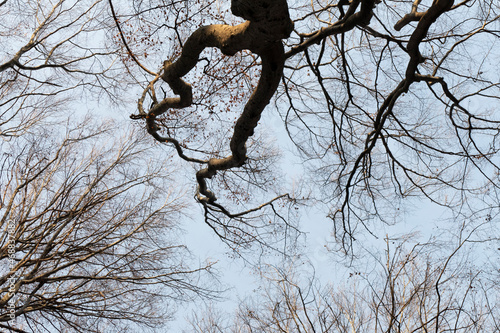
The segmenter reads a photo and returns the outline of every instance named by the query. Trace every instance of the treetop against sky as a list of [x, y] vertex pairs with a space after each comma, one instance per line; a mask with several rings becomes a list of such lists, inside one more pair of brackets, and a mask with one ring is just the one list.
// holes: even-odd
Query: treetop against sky
[[[378, 269], [351, 272], [366, 289], [349, 292], [316, 287], [312, 276], [305, 290], [293, 260], [289, 271], [277, 266], [274, 274], [264, 272], [265, 303], [243, 303], [238, 318], [249, 327], [292, 327], [293, 318], [325, 332], [330, 320], [340, 313], [337, 329], [358, 323], [386, 331], [405, 321], [414, 330], [438, 330], [454, 320], [456, 332], [483, 320], [491, 332], [499, 329], [494, 319], [497, 307], [487, 292], [495, 290], [497, 254], [499, 200], [500, 4], [493, 0], [344, 0], [334, 1], [236, 0], [230, 1], [178, 0], [8, 0], [0, 2], [0, 136], [2, 145], [0, 195], [2, 233], [2, 288], [1, 305], [15, 304], [12, 311], [28, 325], [47, 325], [46, 331], [84, 328], [89, 322], [99, 322], [96, 333], [118, 321], [117, 332], [129, 324], [159, 327], [172, 315], [175, 302], [214, 298], [218, 288], [209, 288], [215, 262], [197, 263], [181, 260], [189, 251], [175, 237], [181, 219], [201, 207], [201, 221], [234, 255], [250, 262], [274, 262], [269, 254], [279, 254], [279, 258], [301, 258], [301, 242], [307, 220], [302, 210], [313, 210], [332, 225], [333, 237], [324, 249], [333, 256], [347, 254], [351, 264], [360, 268], [364, 253], [369, 253]], [[415, 222], [430, 238], [424, 245], [411, 236], [384, 235], [388, 230], [405, 229], [411, 207], [422, 203], [443, 209], [442, 233]], [[364, 312], [350, 321], [343, 316], [359, 304], [348, 299], [372, 299], [363, 305]], [[480, 269], [461, 253], [473, 250], [482, 252]], [[385, 240], [382, 252], [369, 249], [369, 239]], [[9, 312], [2, 313], [0, 326], [8, 328]], [[454, 283], [460, 291], [458, 299], [451, 291]], [[123, 301], [139, 300], [128, 309]], [[470, 321], [461, 321], [467, 307]], [[324, 314], [314, 320], [311, 311]], [[86, 319], [74, 314], [84, 310]]]
[[[177, 21], [199, 16], [203, 23], [209, 17], [217, 24], [205, 25], [187, 24], [191, 29], [172, 27], [179, 39], [172, 42], [178, 46], [144, 90], [133, 119], [145, 119], [148, 132], [158, 141], [172, 144], [182, 159], [197, 165], [197, 200], [204, 206], [207, 223], [217, 226], [226, 218], [244, 220], [278, 200], [298, 204], [301, 198], [282, 193], [245, 211], [234, 213], [217, 196], [217, 173], [223, 173], [226, 178], [237, 169], [237, 173], [254, 172], [249, 147], [260, 144], [259, 139], [252, 139], [264, 109], [274, 107], [283, 120], [288, 134], [307, 166], [309, 181], [320, 188], [312, 196], [326, 204], [343, 242], [349, 243], [359, 228], [367, 228], [369, 220], [390, 220], [404, 198], [419, 196], [461, 212], [467, 204], [460, 193], [466, 193], [470, 201], [486, 186], [496, 193], [498, 173], [496, 155], [499, 117], [492, 111], [498, 100], [498, 72], [495, 68], [498, 40], [498, 4], [491, 2], [438, 0], [434, 1], [341, 1], [335, 3], [316, 1], [306, 4], [290, 1], [231, 1], [230, 13], [227, 3], [220, 3], [217, 12], [201, 3], [199, 11], [171, 12]], [[214, 137], [214, 117], [226, 126], [221, 137], [230, 141], [228, 145], [203, 142], [186, 137], [185, 126], [196, 129], [194, 136]], [[250, 202], [254, 192], [270, 186], [246, 179], [247, 190], [241, 191], [225, 182], [226, 189], [241, 202]], [[238, 94], [241, 74], [250, 82], [248, 91]], [[171, 92], [160, 98], [155, 90], [166, 85]], [[179, 124], [179, 115], [186, 116], [187, 123]], [[218, 77], [214, 69], [220, 70], [227, 75]], [[246, 20], [240, 24], [234, 15]], [[230, 66], [227, 56], [235, 58]], [[194, 73], [194, 83], [188, 73]], [[139, 64], [139, 58], [130, 56]]]

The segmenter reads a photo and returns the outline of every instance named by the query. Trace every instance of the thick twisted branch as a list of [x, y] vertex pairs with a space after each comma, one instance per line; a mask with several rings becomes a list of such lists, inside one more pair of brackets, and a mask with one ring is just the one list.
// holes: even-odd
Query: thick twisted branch
[[[249, 20], [236, 26], [224, 25], [211, 25], [202, 27], [195, 31], [185, 42], [181, 56], [173, 63], [165, 62], [163, 73], [161, 77], [178, 97], [171, 97], [154, 104], [146, 116], [142, 110], [142, 101], [140, 101], [140, 115], [131, 118], [141, 118], [145, 117], [149, 133], [158, 141], [173, 143], [180, 157], [191, 162], [203, 163], [207, 166], [197, 172], [198, 192], [197, 197], [200, 202], [207, 204], [213, 204], [216, 200], [216, 196], [207, 188], [206, 179], [212, 177], [219, 171], [242, 166], [247, 158], [246, 141], [252, 136], [263, 111], [274, 94], [282, 76], [284, 60], [284, 52], [281, 39], [288, 37], [294, 27], [289, 17], [287, 5], [285, 0], [274, 1], [270, 0], [253, 1], [243, 0], [232, 0], [232, 13]], [[259, 83], [245, 106], [243, 111], [236, 123], [233, 135], [230, 144], [231, 155], [224, 158], [213, 158], [207, 161], [193, 159], [185, 156], [179, 143], [174, 138], [165, 138], [158, 134], [159, 127], [155, 123], [156, 117], [164, 113], [171, 108], [185, 108], [192, 104], [192, 86], [181, 78], [195, 67], [199, 60], [200, 53], [207, 47], [215, 47], [221, 50], [225, 55], [233, 55], [238, 52], [247, 49], [260, 56], [262, 60], [262, 71]]]

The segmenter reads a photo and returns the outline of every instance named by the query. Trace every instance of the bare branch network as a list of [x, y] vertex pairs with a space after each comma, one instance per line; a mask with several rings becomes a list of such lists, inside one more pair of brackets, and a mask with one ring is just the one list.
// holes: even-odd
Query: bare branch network
[[[471, 59], [459, 53], [469, 43], [476, 46], [483, 37], [489, 51], [498, 43], [498, 5], [493, 2], [435, 0], [430, 3], [363, 0], [343, 1], [327, 4], [320, 1], [307, 5], [283, 1], [240, 1], [231, 1], [231, 13], [246, 20], [237, 25], [221, 24], [201, 26], [182, 42], [175, 61], [167, 60], [158, 74], [147, 85], [138, 104], [138, 112], [132, 119], [145, 119], [148, 132], [159, 142], [172, 144], [182, 159], [203, 166], [196, 173], [198, 187], [196, 196], [206, 209], [220, 213], [229, 218], [239, 217], [256, 210], [234, 214], [217, 201], [217, 197], [206, 182], [220, 172], [242, 168], [248, 159], [247, 147], [265, 108], [277, 93], [277, 105], [291, 139], [306, 159], [315, 161], [314, 167], [322, 174], [313, 181], [326, 190], [321, 200], [330, 206], [330, 217], [338, 228], [341, 241], [349, 246], [358, 227], [368, 228], [368, 221], [375, 219], [387, 220], [387, 215], [380, 212], [388, 206], [395, 206], [403, 198], [416, 195], [423, 196], [438, 204], [459, 210], [460, 202], [443, 200], [443, 192], [447, 190], [475, 192], [478, 187], [470, 183], [469, 174], [480, 172], [496, 192], [498, 164], [490, 158], [496, 154], [499, 118], [493, 114], [476, 113], [466, 106], [473, 98], [498, 100], [498, 78], [478, 69], [476, 75], [457, 71], [453, 64]], [[201, 62], [210, 61], [201, 53], [208, 48], [217, 48], [223, 55], [234, 56], [246, 50], [260, 59], [259, 79], [232, 128], [227, 155], [219, 158], [222, 151], [206, 150], [205, 158], [187, 156], [186, 150], [200, 151], [177, 137], [169, 115], [193, 107], [193, 87], [182, 79]], [[155, 88], [161, 78], [178, 97], [158, 98]], [[444, 130], [431, 134], [428, 120], [434, 119]], [[492, 51], [481, 59], [483, 67], [495, 60]], [[440, 108], [441, 115], [428, 115], [430, 108]], [[146, 109], [143, 104], [148, 95], [152, 106]], [[421, 104], [409, 104], [408, 95]], [[492, 138], [492, 144], [485, 143], [486, 136]], [[413, 118], [410, 114], [412, 108], [417, 108]], [[397, 201], [390, 199], [396, 193]]]
[[[193, 331], [214, 332], [373, 332], [499, 332], [498, 224], [500, 213], [500, 3], [496, 0], [273, 0], [25, 0], [0, 0], [0, 251], [0, 330], [19, 332], [127, 332], [163, 330], [179, 306], [197, 300], [209, 301], [220, 295], [213, 261], [194, 261], [182, 239], [185, 216], [197, 216], [190, 198], [184, 199], [183, 192], [194, 193], [209, 231], [218, 237], [233, 256], [250, 262], [265, 282], [257, 299], [242, 302], [234, 323], [202, 310], [193, 319]], [[312, 218], [301, 213], [304, 207], [332, 223], [334, 238], [318, 246], [335, 261], [300, 271], [307, 259], [300, 242]], [[414, 206], [423, 211], [424, 204], [442, 207], [447, 220], [427, 229], [427, 221], [417, 222], [430, 237], [421, 244], [414, 234], [404, 237], [386, 236], [381, 252], [371, 251], [366, 244], [383, 240], [386, 228], [408, 233], [407, 214]], [[313, 270], [325, 264], [332, 272], [345, 271], [354, 286], [319, 288]], [[123, 113], [133, 113], [130, 127], [124, 125]], [[336, 264], [350, 260], [348, 269]]]

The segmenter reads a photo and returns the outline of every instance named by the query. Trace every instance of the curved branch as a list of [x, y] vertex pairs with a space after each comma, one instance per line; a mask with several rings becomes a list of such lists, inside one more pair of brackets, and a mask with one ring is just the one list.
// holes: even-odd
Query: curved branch
[[414, 21], [419, 21], [424, 14], [424, 12], [417, 12], [418, 6], [420, 4], [421, 0], [415, 0], [412, 6], [411, 13], [407, 14], [402, 18], [394, 25], [394, 29], [398, 31], [399, 31], [405, 26], [411, 22]]
[[207, 168], [198, 171], [196, 176], [199, 184], [199, 190], [198, 200], [213, 203], [216, 199], [215, 195], [207, 189], [205, 179], [210, 178], [215, 175], [218, 170], [226, 170], [235, 167], [239, 167], [243, 165], [246, 159], [246, 143], [249, 137], [254, 134], [254, 130], [261, 116], [262, 112], [269, 102], [277, 88], [281, 79], [284, 61], [283, 52], [283, 48], [281, 43], [276, 43], [267, 47], [267, 51], [261, 55], [262, 59], [262, 73], [258, 85], [247, 103], [242, 114], [237, 121], [230, 144], [232, 155], [222, 159], [210, 159]]
[[419, 45], [426, 36], [430, 27], [437, 19], [441, 15], [450, 9], [453, 5], [454, 0], [434, 0], [433, 5], [424, 13], [415, 30], [411, 36], [407, 45], [407, 51], [410, 57], [406, 70], [406, 76], [388, 96], [379, 108], [373, 124], [373, 130], [366, 135], [364, 150], [359, 153], [350, 172], [344, 191], [344, 196], [341, 208], [331, 214], [333, 219], [340, 215], [342, 221], [344, 232], [342, 238], [342, 242], [345, 248], [347, 240], [351, 246], [353, 239], [353, 231], [349, 223], [349, 218], [346, 214], [350, 214], [350, 202], [351, 190], [359, 181], [356, 177], [360, 175], [360, 170], [370, 157], [372, 151], [379, 140], [383, 129], [386, 122], [392, 113], [394, 105], [400, 96], [407, 91], [412, 84], [423, 80], [422, 76], [418, 74], [418, 66], [423, 60], [419, 50]]
[[[166, 61], [161, 77], [178, 97], [171, 97], [154, 104], [146, 116], [142, 109], [142, 98], [139, 102], [139, 115], [131, 117], [134, 119], [146, 117], [148, 132], [157, 140], [161, 142], [169, 142], [174, 144], [180, 157], [189, 161], [207, 164], [206, 168], [199, 170], [196, 174], [198, 185], [197, 199], [204, 204], [214, 204], [217, 196], [207, 188], [206, 179], [212, 177], [219, 171], [242, 166], [247, 158], [246, 142], [253, 134], [263, 111], [276, 91], [282, 76], [285, 57], [281, 39], [288, 37], [294, 27], [290, 19], [287, 5], [285, 0], [267, 0], [256, 4], [249, 0], [233, 0], [231, 7], [234, 14], [249, 20], [236, 26], [224, 25], [210, 25], [199, 28], [189, 37], [183, 46], [181, 56], [173, 63]], [[226, 55], [233, 55], [238, 52], [247, 49], [260, 56], [262, 60], [262, 71], [259, 82], [236, 123], [230, 145], [231, 155], [224, 158], [212, 158], [207, 161], [188, 158], [182, 152], [180, 145], [175, 139], [162, 137], [158, 134], [159, 128], [155, 122], [156, 117], [164, 113], [171, 108], [184, 108], [192, 105], [192, 86], [181, 79], [198, 64], [200, 54], [206, 47], [215, 47], [219, 49]], [[146, 90], [153, 89], [153, 80]]]
[[358, 25], [364, 26], [368, 25], [373, 15], [373, 9], [376, 3], [376, 0], [361, 0], [361, 8], [359, 12], [355, 12], [358, 6], [360, 1], [353, 1], [344, 17], [335, 23], [327, 27], [320, 29], [313, 33], [308, 35], [308, 37], [305, 41], [291, 49], [290, 51], [286, 52], [285, 57], [287, 59], [303, 51], [313, 44], [317, 44], [329, 36], [349, 31]]
[[454, 3], [454, 0], [434, 0], [432, 6], [422, 15], [416, 28], [409, 40], [407, 46], [407, 50], [410, 56], [410, 61], [406, 71], [406, 77], [413, 79], [417, 70], [418, 65], [425, 60], [420, 53], [419, 46], [422, 41], [426, 36], [430, 27], [442, 14], [451, 9]]
[[294, 201], [294, 198], [293, 200], [287, 192], [286, 194], [280, 195], [270, 200], [269, 201], [258, 206], [238, 213], [231, 213], [224, 207], [223, 206], [216, 203], [212, 203], [211, 206], [215, 207], [221, 212], [225, 215], [230, 218], [234, 218], [241, 217], [250, 213], [258, 211], [267, 206], [271, 205], [276, 201], [280, 199], [285, 198], [290, 201]]
[[155, 76], [157, 75], [156, 73], [150, 70], [140, 63], [139, 61], [128, 45], [125, 38], [118, 19], [116, 15], [112, 1], [113, 0], [108, 0], [113, 18], [116, 26], [118, 30], [123, 43], [126, 48], [128, 53], [139, 67], [148, 73]]

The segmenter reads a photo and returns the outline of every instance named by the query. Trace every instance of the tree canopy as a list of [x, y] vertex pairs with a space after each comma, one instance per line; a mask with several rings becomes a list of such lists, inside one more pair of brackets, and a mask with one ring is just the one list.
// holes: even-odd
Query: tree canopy
[[[304, 5], [288, 1], [232, 1], [229, 14], [228, 4], [216, 3], [218, 10], [215, 14], [201, 4], [200, 12], [186, 11], [186, 21], [197, 21], [188, 15], [215, 17], [224, 24], [202, 25], [187, 32], [176, 24], [182, 11], [166, 17], [174, 21], [171, 25], [150, 23], [153, 31], [173, 29], [178, 39], [176, 51], [163, 62], [163, 66], [146, 87], [133, 118], [145, 118], [148, 132], [158, 141], [172, 144], [182, 159], [201, 165], [196, 173], [198, 201], [206, 208], [206, 221], [223, 227], [228, 224], [221, 219], [239, 219], [242, 225], [253, 210], [234, 213], [215, 194], [226, 189], [216, 185], [217, 172], [229, 179], [228, 173], [247, 167], [247, 173], [256, 174], [251, 161], [266, 156], [265, 147], [255, 157], [247, 150], [263, 144], [261, 139], [253, 138], [263, 111], [274, 96], [274, 105], [306, 166], [307, 183], [315, 185], [306, 198], [323, 202], [345, 248], [349, 249], [359, 227], [370, 230], [372, 221], [390, 222], [408, 197], [422, 197], [466, 217], [497, 205], [498, 164], [495, 158], [497, 151], [498, 119], [493, 107], [498, 101], [498, 72], [493, 69], [498, 59], [498, 6], [493, 1], [341, 1], [333, 3], [319, 1]], [[258, 64], [258, 80], [248, 92], [235, 96], [239, 78]], [[270, 188], [267, 178], [263, 183], [247, 179], [248, 188], [242, 195], [234, 185], [224, 184], [241, 201], [252, 201], [255, 187]], [[213, 121], [226, 122], [222, 138], [229, 138], [229, 145], [212, 142]], [[196, 141], [182, 132], [185, 126], [195, 128]], [[280, 198], [295, 203], [303, 198], [289, 194]], [[166, 91], [164, 99], [156, 96], [157, 85]], [[200, 82], [192, 88], [189, 83], [190, 73]], [[215, 70], [229, 73], [224, 77], [211, 74]], [[235, 56], [229, 72], [227, 55]], [[235, 112], [235, 101], [245, 106]], [[203, 70], [194, 69], [199, 62], [205, 64]], [[213, 56], [213, 48], [218, 49], [223, 55]], [[217, 81], [229, 91], [224, 95]], [[209, 189], [208, 180], [212, 182], [217, 191]], [[237, 25], [234, 15], [245, 20]], [[150, 108], [143, 107], [149, 95]], [[135, 13], [143, 13], [146, 9], [139, 7]], [[186, 117], [184, 122], [179, 122], [179, 114]], [[228, 111], [229, 117], [219, 114]], [[137, 56], [130, 56], [139, 64]], [[224, 100], [221, 106], [216, 98]]]
[[[275, 268], [262, 271], [264, 297], [242, 301], [234, 322], [227, 321], [214, 309], [192, 318], [193, 330], [251, 332], [413, 331], [494, 332], [500, 329], [497, 322], [499, 293], [498, 222], [500, 203], [499, 117], [500, 93], [500, 4], [493, 0], [340, 0], [336, 1], [222, 0], [6, 0], [0, 2], [0, 135], [2, 142], [0, 201], [2, 230], [1, 305], [10, 306], [25, 326], [14, 326], [21, 333], [36, 328], [84, 331], [90, 321], [120, 330], [141, 325], [154, 329], [167, 321], [172, 311], [163, 307], [163, 301], [215, 298], [218, 288], [208, 288], [214, 263], [194, 265], [181, 259], [188, 250], [175, 238], [179, 217], [191, 213], [236, 256], [248, 263], [267, 263]], [[311, 246], [304, 234], [310, 208], [331, 224], [332, 236], [325, 245], [332, 268], [339, 267], [357, 283], [350, 292], [319, 284], [314, 275], [301, 274], [302, 247]], [[438, 232], [428, 220], [414, 226], [413, 207], [432, 207], [440, 215]], [[0, 314], [0, 326], [11, 328], [8, 308]], [[367, 244], [383, 239], [384, 246], [377, 249]], [[136, 299], [134, 306], [124, 306], [123, 301]], [[466, 257], [476, 255], [477, 265]], [[278, 264], [272, 254], [284, 259]], [[181, 198], [182, 187], [188, 195]]]

